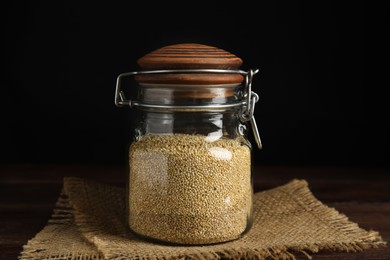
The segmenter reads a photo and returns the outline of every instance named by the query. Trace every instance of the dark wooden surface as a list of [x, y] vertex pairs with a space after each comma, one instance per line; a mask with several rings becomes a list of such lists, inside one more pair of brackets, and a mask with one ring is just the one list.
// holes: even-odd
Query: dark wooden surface
[[[67, 176], [75, 176], [88, 178], [124, 187], [125, 172], [123, 167], [105, 165], [0, 165], [0, 259], [16, 259], [25, 243], [44, 227], [51, 214], [53, 208], [62, 186], [62, 177]], [[356, 168], [330, 167], [326, 168], [314, 167], [263, 167], [255, 167], [254, 179], [255, 191], [263, 190], [284, 184], [294, 178], [305, 179], [309, 182], [310, 188], [316, 197], [327, 205], [335, 208], [348, 216], [350, 220], [356, 222], [363, 228], [379, 231], [385, 241], [390, 241], [390, 168]], [[338, 253], [322, 251], [313, 255], [313, 259], [390, 259], [390, 246], [356, 253]], [[301, 255], [299, 258], [306, 259]]]

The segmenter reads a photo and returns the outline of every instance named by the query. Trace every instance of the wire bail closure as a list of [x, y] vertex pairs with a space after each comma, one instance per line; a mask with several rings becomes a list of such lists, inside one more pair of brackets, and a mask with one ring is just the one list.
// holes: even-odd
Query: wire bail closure
[[[128, 72], [118, 75], [116, 82], [115, 97], [114, 102], [117, 107], [134, 107], [162, 109], [221, 109], [242, 106], [242, 111], [239, 116], [242, 122], [246, 122], [250, 121], [255, 140], [259, 149], [262, 149], [262, 144], [256, 121], [254, 115], [255, 105], [259, 100], [259, 95], [252, 90], [252, 86], [253, 76], [259, 72], [259, 69], [246, 71], [242, 70], [205, 69], [171, 69], [167, 70], [154, 70], [142, 71]], [[127, 99], [124, 93], [121, 89], [121, 80], [125, 77], [146, 74], [167, 74], [169, 73], [203, 73], [240, 74], [245, 76], [245, 83], [244, 88], [241, 92], [241, 96], [242, 100], [234, 103], [224, 104], [212, 104], [204, 105], [186, 106], [164, 105], [147, 104], [134, 100]]]

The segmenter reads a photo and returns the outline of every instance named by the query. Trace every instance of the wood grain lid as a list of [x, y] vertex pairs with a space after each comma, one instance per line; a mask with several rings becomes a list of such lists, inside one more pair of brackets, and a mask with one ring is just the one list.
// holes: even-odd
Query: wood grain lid
[[[234, 70], [239, 68], [242, 64], [242, 60], [238, 57], [231, 53], [215, 47], [193, 43], [184, 43], [180, 44], [170, 45], [151, 52], [142, 57], [138, 61], [138, 65], [144, 70], [184, 69], [227, 69]], [[159, 74], [137, 75], [136, 80], [141, 83], [177, 84], [198, 84], [202, 85], [209, 84], [220, 84], [241, 83], [245, 77], [239, 74], [226, 74], [204, 73], [173, 73], [171, 74]]]

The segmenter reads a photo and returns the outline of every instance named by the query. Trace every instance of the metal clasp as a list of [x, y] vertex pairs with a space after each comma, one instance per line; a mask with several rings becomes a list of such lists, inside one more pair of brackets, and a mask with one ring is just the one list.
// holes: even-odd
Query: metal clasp
[[255, 106], [256, 104], [259, 100], [259, 95], [253, 91], [252, 90], [252, 84], [253, 76], [259, 72], [258, 68], [255, 70], [249, 70], [246, 75], [245, 80], [245, 84], [243, 92], [243, 96], [246, 100], [246, 105], [244, 106], [242, 114], [240, 115], [241, 119], [241, 120], [245, 122], [250, 121], [253, 134], [257, 145], [259, 149], [262, 149], [262, 144], [261, 140], [256, 121], [254, 115]]

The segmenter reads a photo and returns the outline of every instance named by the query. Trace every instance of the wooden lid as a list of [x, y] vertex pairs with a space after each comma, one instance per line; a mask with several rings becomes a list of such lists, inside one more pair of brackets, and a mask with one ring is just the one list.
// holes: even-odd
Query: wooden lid
[[[227, 69], [234, 70], [239, 68], [242, 64], [242, 60], [233, 54], [224, 50], [214, 47], [200, 44], [190, 43], [170, 45], [156, 50], [142, 57], [138, 61], [138, 65], [144, 70], [184, 69]], [[241, 83], [245, 77], [239, 74], [226, 74], [204, 73], [174, 73], [170, 74], [159, 74], [137, 75], [136, 80], [141, 83], [170, 84], [220, 84]]]

